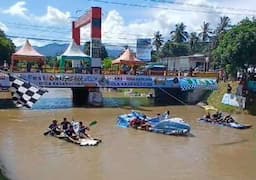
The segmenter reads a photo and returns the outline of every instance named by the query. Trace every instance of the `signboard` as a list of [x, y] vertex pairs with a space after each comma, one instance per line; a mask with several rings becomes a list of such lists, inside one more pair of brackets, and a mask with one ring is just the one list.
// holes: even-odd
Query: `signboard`
[[61, 88], [82, 87], [115, 88], [182, 88], [182, 90], [189, 90], [198, 88], [207, 89], [216, 89], [217, 85], [216, 81], [211, 79], [180, 79], [172, 77], [158, 76], [144, 76], [122, 75], [113, 75], [91, 74], [61, 74], [41, 73], [43, 74], [37, 73], [19, 73], [21, 74], [16, 73], [15, 75], [28, 81], [36, 85], [47, 88]]
[[141, 60], [147, 62], [151, 61], [151, 49], [152, 51], [151, 39], [147, 38], [149, 39], [137, 39], [136, 53], [136, 57]]
[[223, 104], [229, 105], [237, 107], [240, 107], [244, 109], [245, 108], [245, 104], [246, 98], [241, 96], [233, 95], [235, 94], [231, 94], [225, 93], [227, 94], [224, 94], [222, 101]]

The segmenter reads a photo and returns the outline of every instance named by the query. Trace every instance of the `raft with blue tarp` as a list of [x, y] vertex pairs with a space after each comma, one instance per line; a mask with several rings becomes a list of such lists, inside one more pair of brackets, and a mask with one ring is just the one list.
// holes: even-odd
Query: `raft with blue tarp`
[[136, 111], [132, 111], [131, 113], [127, 114], [119, 115], [117, 119], [117, 125], [122, 128], [129, 128], [131, 127], [137, 129], [144, 130], [152, 132], [165, 134], [168, 135], [186, 135], [190, 132], [191, 128], [189, 124], [184, 121], [180, 118], [174, 117], [176, 118], [170, 118], [166, 116], [154, 117], [149, 117], [141, 113]]

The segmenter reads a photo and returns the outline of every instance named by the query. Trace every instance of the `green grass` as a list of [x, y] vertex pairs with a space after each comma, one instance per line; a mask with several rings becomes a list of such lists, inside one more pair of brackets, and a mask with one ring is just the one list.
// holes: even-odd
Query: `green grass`
[[[240, 108], [228, 105], [225, 105], [221, 103], [223, 96], [226, 93], [227, 89], [227, 85], [228, 83], [231, 84], [232, 88], [232, 93], [235, 95], [238, 84], [238, 82], [229, 82], [223, 83], [225, 82], [220, 82], [218, 85], [218, 90], [215, 91], [211, 93], [207, 100], [207, 103], [217, 108], [218, 110], [229, 113], [244, 113], [254, 115], [256, 115], [256, 101], [254, 100], [248, 105], [247, 106], [245, 110], [240, 109]], [[248, 98], [247, 99], [248, 101]]]
[[238, 83], [236, 82], [229, 82], [223, 83], [225, 82], [220, 82], [218, 85], [218, 90], [214, 91], [208, 98], [207, 101], [208, 104], [213, 106], [220, 110], [221, 111], [229, 113], [240, 113], [244, 110], [242, 110], [236, 107], [228, 105], [225, 105], [221, 103], [223, 96], [226, 93], [227, 89], [227, 84], [229, 83], [232, 87], [232, 93], [235, 94], [236, 89], [238, 85]]

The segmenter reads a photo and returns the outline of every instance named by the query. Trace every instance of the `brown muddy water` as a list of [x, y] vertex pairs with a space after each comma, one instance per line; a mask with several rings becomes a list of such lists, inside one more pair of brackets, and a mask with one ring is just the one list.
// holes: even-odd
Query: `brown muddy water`
[[[218, 179], [229, 180], [252, 180], [256, 179], [256, 134], [255, 130], [256, 122], [255, 117], [246, 115], [235, 115], [234, 117], [242, 123], [251, 123], [254, 127], [248, 130], [238, 130], [229, 128], [213, 126], [203, 123], [198, 122], [197, 119], [204, 114], [203, 110], [195, 106], [143, 106], [138, 103], [141, 101], [135, 102], [132, 98], [130, 102], [139, 104], [140, 109], [143, 113], [152, 116], [170, 109], [172, 115], [180, 117], [189, 123], [192, 128], [190, 137], [169, 136], [131, 129], [124, 129], [116, 127], [116, 117], [120, 114], [126, 113], [130, 111], [129, 106], [117, 107], [110, 106], [103, 108], [74, 108], [70, 107], [70, 101], [64, 99], [71, 95], [63, 90], [65, 96], [56, 97], [50, 95], [34, 109], [30, 110], [6, 109], [0, 110], [0, 164], [9, 178], [13, 180], [49, 180], [58, 179], [67, 180], [71, 179], [82, 180], [86, 179], [91, 180], [169, 180], [173, 179], [178, 180], [194, 179], [197, 180], [214, 180]], [[103, 139], [102, 143], [95, 147], [82, 147], [51, 137], [47, 137], [42, 135], [53, 118], [60, 120], [64, 117], [71, 118], [88, 123], [94, 120], [98, 121], [97, 125], [91, 126], [90, 135]], [[64, 102], [55, 101], [59, 98], [64, 100]]]

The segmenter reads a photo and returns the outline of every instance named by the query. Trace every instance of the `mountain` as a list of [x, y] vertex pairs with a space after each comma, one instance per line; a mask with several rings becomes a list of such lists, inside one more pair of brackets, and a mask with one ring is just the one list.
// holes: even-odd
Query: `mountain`
[[[46, 56], [57, 56], [62, 54], [67, 48], [69, 44], [64, 44], [53, 43], [43, 46], [39, 47], [37, 46], [33, 46], [33, 48], [42, 54]], [[120, 54], [124, 51], [120, 48], [108, 48], [106, 47], [107, 52], [109, 57], [112, 58], [116, 58], [120, 56]], [[18, 50], [21, 47], [17, 47]]]
[[53, 44], [48, 44], [44, 46], [40, 47], [34, 46], [35, 49], [42, 54], [46, 56], [58, 56], [62, 54], [67, 48], [69, 44], [63, 44], [51, 43]]

